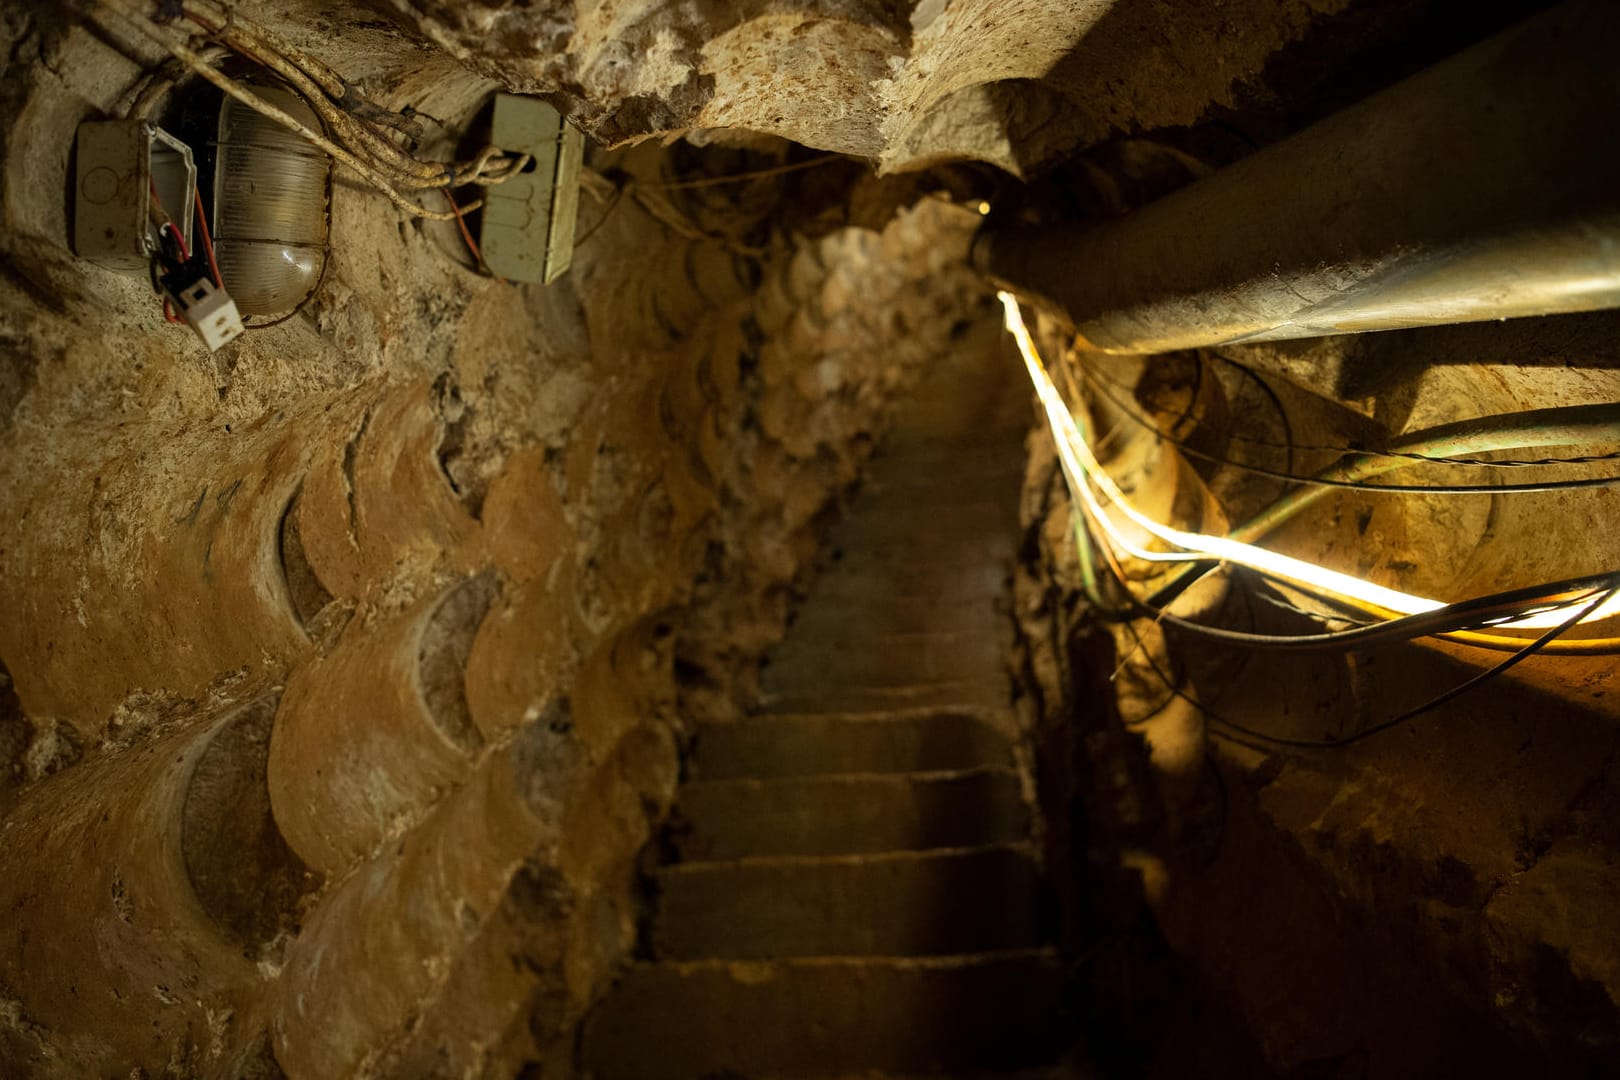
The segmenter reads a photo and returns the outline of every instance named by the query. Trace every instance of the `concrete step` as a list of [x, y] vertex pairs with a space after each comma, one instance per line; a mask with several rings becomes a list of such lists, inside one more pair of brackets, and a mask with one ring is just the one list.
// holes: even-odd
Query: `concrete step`
[[948, 431], [935, 426], [912, 423], [911, 415], [901, 417], [897, 425], [882, 442], [878, 450], [879, 460], [913, 458], [1003, 459], [1023, 456], [1028, 432], [1021, 419], [1016, 424], [968, 425]]
[[809, 611], [822, 604], [857, 601], [879, 611], [901, 600], [928, 601], [944, 605], [978, 599], [990, 607], [1003, 596], [1011, 570], [1010, 562], [967, 564], [946, 570], [923, 561], [908, 565], [903, 561], [896, 560], [862, 565], [856, 563], [822, 575], [812, 584], [804, 606]]
[[919, 386], [915, 397], [906, 412], [907, 419], [939, 420], [950, 424], [952, 432], [981, 431], [1001, 424], [1026, 423], [1033, 419], [1033, 394], [1013, 354], [1010, 364], [1002, 374], [1019, 381], [993, 383], [987, 380], [985, 371], [966, 368], [936, 370]]
[[905, 1075], [888, 1073], [876, 1078], [873, 1074], [846, 1074], [822, 1078], [818, 1080], [1103, 1080], [1113, 1074], [1101, 1072], [1094, 1066], [1068, 1061], [1059, 1064], [1043, 1065], [1026, 1068], [979, 1070], [968, 1072], [953, 1071], [948, 1074], [913, 1074]]
[[758, 699], [760, 712], [774, 715], [831, 712], [855, 713], [892, 711], [904, 708], [946, 708], [962, 706], [1000, 710], [1011, 703], [1010, 679], [1004, 660], [996, 655], [951, 669], [933, 670], [912, 663], [892, 674], [842, 668], [831, 664], [818, 668], [811, 664], [769, 669], [762, 674]]
[[943, 476], [901, 484], [899, 475], [890, 480], [875, 477], [867, 480], [847, 515], [852, 517], [875, 513], [932, 513], [943, 517], [963, 505], [1015, 508], [1022, 482], [1022, 474], [1009, 472], [973, 477]]
[[1005, 674], [1005, 656], [999, 635], [987, 633], [974, 639], [958, 639], [954, 644], [927, 646], [900, 642], [895, 639], [867, 640], [865, 649], [817, 648], [814, 642], [773, 657], [762, 672], [762, 686], [767, 694], [802, 689], [824, 690], [830, 683], [843, 688], [886, 688], [964, 680], [993, 681]]
[[856, 671], [858, 665], [891, 665], [916, 663], [926, 668], [946, 663], [975, 664], [988, 659], [1000, 663], [1009, 640], [1007, 633], [925, 631], [904, 633], [877, 633], [868, 626], [857, 624], [833, 628], [820, 634], [803, 631], [790, 635], [770, 655], [765, 664], [766, 669], [790, 669], [808, 664], [819, 665], [832, 664], [845, 671]]
[[963, 504], [1017, 505], [1017, 497], [1024, 481], [1022, 470], [997, 469], [968, 471], [973, 466], [968, 463], [946, 473], [919, 475], [897, 470], [892, 476], [867, 476], [853, 505], [860, 508], [917, 508], [934, 507], [943, 510]]
[[946, 651], [982, 643], [981, 635], [948, 630], [938, 631], [883, 632], [868, 626], [842, 626], [838, 632], [820, 637], [804, 632], [802, 623], [795, 623], [796, 632], [788, 635], [771, 653], [772, 662], [779, 658], [795, 657], [809, 653], [828, 653], [861, 652], [873, 649], [896, 650]]
[[964, 706], [993, 710], [1005, 709], [1010, 705], [1012, 695], [1009, 679], [1003, 670], [990, 679], [982, 677], [893, 687], [847, 685], [765, 687], [761, 694], [761, 708], [766, 713], [778, 715], [811, 713], [816, 711], [855, 713]]
[[[803, 698], [827, 701], [829, 707], [839, 708], [838, 702], [851, 700], [888, 702], [896, 699], [940, 705], [967, 702], [983, 705], [988, 697], [995, 696], [998, 704], [1005, 691], [995, 683], [1006, 681], [1006, 664], [999, 652], [988, 652], [979, 656], [957, 660], [938, 658], [931, 660], [917, 655], [897, 656], [887, 665], [850, 660], [841, 663], [837, 658], [807, 659], [801, 663], [772, 665], [761, 675], [761, 699], [768, 705]], [[960, 686], [970, 687], [960, 699], [947, 696]], [[978, 686], [994, 687], [982, 693], [976, 692]], [[949, 691], [936, 691], [936, 687], [951, 687]]]
[[1024, 847], [1004, 845], [969, 849], [864, 855], [761, 858], [664, 866], [654, 874], [658, 897], [650, 934], [655, 957], [666, 960], [765, 959], [801, 956], [932, 956], [1026, 948], [1038, 945], [1038, 875], [1035, 861]]
[[1027, 464], [1027, 453], [1023, 438], [996, 441], [993, 445], [959, 448], [947, 440], [908, 439], [902, 435], [895, 441], [880, 446], [871, 458], [862, 489], [871, 484], [892, 484], [907, 486], [948, 483], [955, 477], [974, 482], [995, 480], [999, 491], [999, 482], [1009, 477], [1021, 477]]
[[[937, 474], [918, 475], [913, 470], [895, 470], [892, 476], [872, 475], [865, 480], [851, 506], [850, 517], [866, 513], [930, 507], [944, 512], [965, 506], [1016, 507], [1022, 483], [1022, 472], [1009, 469], [961, 474], [957, 468]], [[960, 468], [971, 467], [965, 462]]]
[[982, 635], [991, 627], [998, 637], [1005, 636], [1010, 627], [996, 610], [997, 596], [891, 597], [889, 604], [876, 610], [859, 598], [833, 600], [825, 599], [812, 606], [806, 606], [796, 616], [786, 640], [791, 643], [802, 635], [876, 635], [880, 636], [915, 633], [945, 633], [963, 635]]
[[833, 543], [829, 545], [827, 558], [820, 568], [821, 576], [858, 569], [884, 572], [929, 570], [938, 573], [958, 573], [989, 562], [1010, 562], [1017, 551], [1018, 538], [1009, 532], [999, 532], [993, 535], [952, 538], [935, 538], [914, 544], [909, 537], [851, 547]]
[[960, 709], [901, 713], [760, 716], [729, 724], [710, 724], [699, 727], [692, 762], [693, 780], [793, 777], [822, 775], [959, 771], [987, 765], [1005, 766], [1013, 763], [1008, 738], [980, 713]]
[[906, 512], [901, 508], [874, 507], [871, 513], [860, 513], [858, 507], [831, 531], [829, 543], [847, 549], [860, 549], [867, 545], [901, 541], [920, 547], [937, 546], [944, 540], [957, 541], [1003, 534], [1016, 538], [1019, 528], [1016, 501], [954, 505], [928, 517]]
[[680, 789], [673, 840], [681, 861], [719, 860], [778, 855], [817, 856], [970, 847], [1016, 842], [1029, 835], [1029, 815], [1015, 770], [998, 766], [963, 771], [919, 774], [846, 775], [777, 780], [738, 780], [688, 783]]
[[[987, 563], [1006, 563], [1012, 560], [1018, 549], [1018, 536], [1009, 529], [990, 533], [963, 536], [897, 535], [892, 540], [870, 541], [850, 546], [835, 538], [827, 545], [825, 561], [819, 564], [820, 575], [826, 575], [846, 567], [873, 570], [886, 574], [898, 572], [916, 576], [921, 573], [957, 574]], [[912, 516], [926, 519], [934, 515], [934, 511], [922, 511]]]
[[787, 1078], [921, 1074], [1032, 1067], [1054, 1060], [1066, 1049], [1065, 1024], [1059, 1006], [1062, 982], [1060, 967], [1050, 951], [1034, 951], [926, 960], [825, 958], [749, 963], [648, 964], [634, 967], [587, 1021], [582, 1040], [580, 1073], [588, 1080], [713, 1080], [720, 1077]]

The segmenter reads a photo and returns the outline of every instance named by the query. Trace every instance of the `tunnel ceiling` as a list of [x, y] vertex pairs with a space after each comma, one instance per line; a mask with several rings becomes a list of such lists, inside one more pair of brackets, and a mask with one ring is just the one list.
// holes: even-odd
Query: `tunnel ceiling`
[[923, 0], [915, 5], [891, 0], [755, 3], [544, 3], [529, 5], [398, 0], [396, 8], [435, 43], [483, 74], [526, 92], [557, 93], [569, 102], [572, 118], [607, 143], [671, 134], [734, 131], [775, 134], [808, 146], [876, 159], [884, 170], [905, 170], [957, 159], [984, 160], [1020, 175], [1068, 151], [1118, 132], [1191, 123], [1212, 106], [1232, 104], [1242, 82], [1256, 78], [1276, 51], [1304, 36], [1316, 21], [1352, 6], [1352, 0], [1243, 0], [1237, 3], [1140, 3], [1133, 0]]

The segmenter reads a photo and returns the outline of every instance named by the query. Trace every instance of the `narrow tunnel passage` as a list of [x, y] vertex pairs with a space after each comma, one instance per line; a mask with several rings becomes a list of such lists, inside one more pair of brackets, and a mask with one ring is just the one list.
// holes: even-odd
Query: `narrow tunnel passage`
[[641, 962], [587, 1022], [583, 1072], [603, 1080], [720, 1075], [852, 1075], [1015, 1070], [1057, 1062], [1068, 1043], [1059, 966], [1043, 911], [1027, 759], [1011, 706], [1009, 591], [1030, 407], [1006, 341], [986, 319], [926, 372], [875, 455], [859, 494], [831, 533], [826, 562], [764, 673], [761, 709], [744, 719], [699, 726], [654, 885]]
[[[0, 503], [0, 1080], [620, 1080], [1071, 1080], [1345, 1080], [1620, 1075], [1620, 638], [1599, 604], [1619, 607], [1620, 308], [1620, 269], [1618, 9], [1591, 0], [776, 0], [762, 4], [547, 0], [21, 0], [0, 21]], [[1361, 281], [1363, 298], [1426, 295], [1387, 332], [1298, 337], [1370, 326], [1312, 295]], [[239, 255], [303, 251], [295, 288], [257, 297]], [[1483, 306], [1482, 267], [1565, 291], [1524, 306]], [[264, 244], [273, 180], [296, 179], [302, 232]], [[991, 312], [1000, 288], [1027, 320], [1029, 370]], [[1123, 334], [1148, 314], [1187, 333]], [[1563, 313], [1435, 326], [1462, 314]]]

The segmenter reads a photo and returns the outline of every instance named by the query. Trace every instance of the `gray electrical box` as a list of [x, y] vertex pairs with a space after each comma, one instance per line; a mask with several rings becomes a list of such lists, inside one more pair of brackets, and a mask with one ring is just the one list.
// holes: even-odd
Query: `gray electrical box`
[[143, 273], [159, 243], [158, 228], [153, 211], [153, 197], [170, 217], [190, 249], [196, 170], [190, 147], [153, 125], [142, 121], [91, 121], [81, 124], [77, 133], [74, 212], [74, 246], [78, 255], [110, 269]]
[[556, 109], [540, 99], [501, 93], [495, 97], [491, 142], [506, 152], [530, 154], [534, 160], [532, 167], [510, 180], [486, 189], [481, 228], [481, 249], [485, 264], [496, 275], [519, 282], [548, 283], [563, 275], [571, 263], [578, 208], [580, 170], [583, 157], [583, 134], [568, 124]]

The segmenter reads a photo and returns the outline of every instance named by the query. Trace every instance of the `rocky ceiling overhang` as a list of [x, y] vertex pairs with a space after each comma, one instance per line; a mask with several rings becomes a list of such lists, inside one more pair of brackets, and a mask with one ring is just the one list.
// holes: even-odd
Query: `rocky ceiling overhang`
[[392, 0], [394, 7], [439, 46], [476, 71], [521, 92], [555, 95], [578, 125], [606, 144], [726, 129], [777, 135], [817, 148], [878, 160], [884, 172], [912, 170], [945, 160], [973, 159], [1024, 175], [1060, 155], [1118, 132], [1191, 123], [1261, 74], [1270, 56], [1311, 29], [1314, 20], [1350, 8], [1352, 0], [1236, 0], [1226, 3], [1113, 0], [887, 0], [589, 0], [530, 3], [448, 0]]

